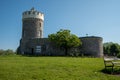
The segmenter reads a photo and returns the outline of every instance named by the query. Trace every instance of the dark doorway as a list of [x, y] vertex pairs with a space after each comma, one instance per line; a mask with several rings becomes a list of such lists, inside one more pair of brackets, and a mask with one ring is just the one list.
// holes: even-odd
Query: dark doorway
[[35, 54], [34, 53], [34, 48], [32, 48], [31, 51], [31, 55]]

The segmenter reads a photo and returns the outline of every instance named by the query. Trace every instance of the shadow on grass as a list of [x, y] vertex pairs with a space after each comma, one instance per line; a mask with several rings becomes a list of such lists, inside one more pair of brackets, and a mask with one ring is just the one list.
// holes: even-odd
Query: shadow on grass
[[107, 68], [106, 70], [105, 68], [100, 71], [105, 74], [116, 75], [120, 75], [120, 68], [115, 68], [114, 67], [113, 72], [111, 68]]

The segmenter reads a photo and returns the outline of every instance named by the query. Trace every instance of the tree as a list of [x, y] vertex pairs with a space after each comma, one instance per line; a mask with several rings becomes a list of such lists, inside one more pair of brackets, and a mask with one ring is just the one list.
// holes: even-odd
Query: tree
[[0, 55], [10, 55], [16, 53], [14, 51], [10, 49], [4, 50], [0, 49]]
[[110, 46], [110, 50], [111, 54], [115, 56], [116, 55], [120, 52], [120, 49], [118, 44], [113, 44]]
[[109, 43], [104, 43], [103, 46], [104, 54], [110, 55], [110, 46], [114, 43], [111, 42], [107, 42]]
[[65, 49], [65, 54], [68, 55], [68, 49], [72, 48], [73, 47], [77, 47], [81, 45], [82, 44], [79, 38], [75, 35], [70, 33], [70, 30], [66, 30], [60, 29], [57, 33], [48, 35], [49, 40], [55, 43], [56, 43], [56, 45]]
[[114, 56], [112, 55], [118, 55], [116, 54], [120, 53], [120, 45], [116, 43], [108, 42], [103, 44], [104, 48], [103, 46], [104, 52], [104, 54], [110, 55]]

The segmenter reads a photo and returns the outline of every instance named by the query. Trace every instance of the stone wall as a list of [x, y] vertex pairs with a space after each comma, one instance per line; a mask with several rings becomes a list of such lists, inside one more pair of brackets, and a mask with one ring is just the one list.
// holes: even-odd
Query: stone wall
[[[21, 52], [24, 52], [24, 54], [33, 55], [42, 55], [57, 56], [65, 56], [65, 49], [58, 47], [52, 42], [49, 41], [48, 38], [33, 38], [35, 39], [30, 39], [28, 42], [24, 43], [25, 45], [24, 47], [26, 48], [22, 50], [22, 46], [20, 46], [21, 50]], [[80, 53], [80, 54], [82, 53], [84, 55], [98, 57], [102, 57], [103, 55], [103, 49], [102, 38], [100, 37], [82, 37], [80, 38], [82, 42], [82, 46], [81, 48], [79, 47], [70, 49], [68, 52], [71, 53]]]
[[[25, 43], [24, 48], [25, 49], [21, 48], [24, 46], [20, 46], [20, 49], [18, 50], [22, 50], [19, 52], [22, 53], [29, 55], [42, 55], [55, 56], [61, 56], [65, 55], [64, 51], [65, 53], [64, 49], [62, 49], [58, 47], [52, 42], [49, 41], [48, 38], [33, 38], [35, 39], [30, 39], [29, 41]], [[38, 50], [41, 50], [37, 52], [37, 51], [37, 47], [40, 47]], [[21, 43], [20, 43], [21, 45], [23, 44]]]

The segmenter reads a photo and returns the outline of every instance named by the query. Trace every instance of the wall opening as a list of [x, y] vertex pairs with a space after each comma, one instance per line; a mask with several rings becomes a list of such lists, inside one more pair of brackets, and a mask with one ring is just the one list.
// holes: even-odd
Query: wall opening
[[36, 53], [41, 53], [41, 46], [36, 46]]
[[33, 56], [34, 52], [34, 48], [31, 49], [31, 53]]

